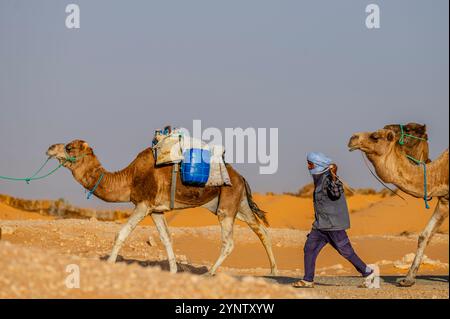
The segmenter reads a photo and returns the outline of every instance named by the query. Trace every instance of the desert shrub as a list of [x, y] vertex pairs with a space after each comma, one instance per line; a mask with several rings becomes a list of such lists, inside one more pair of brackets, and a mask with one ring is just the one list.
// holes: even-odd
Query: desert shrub
[[297, 194], [298, 197], [306, 198], [307, 197], [312, 197], [313, 195], [314, 189], [314, 185], [315, 184], [311, 183], [304, 186], [300, 189], [299, 190]]
[[[379, 193], [383, 198], [386, 197], [395, 196], [390, 190], [383, 188]], [[398, 191], [398, 189], [395, 189], [394, 192], [397, 193]]]
[[375, 189], [371, 188], [361, 188], [357, 190], [357, 193], [361, 195], [376, 195], [377, 193], [377, 191]]

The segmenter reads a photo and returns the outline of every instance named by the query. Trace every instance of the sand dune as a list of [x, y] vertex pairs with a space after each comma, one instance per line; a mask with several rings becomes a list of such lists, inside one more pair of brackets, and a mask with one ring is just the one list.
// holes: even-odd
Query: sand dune
[[54, 219], [53, 217], [44, 215], [34, 212], [29, 212], [14, 208], [10, 206], [0, 202], [0, 220], [33, 220], [37, 219], [42, 220], [49, 220]]
[[[261, 209], [269, 213], [268, 217], [271, 227], [276, 228], [309, 229], [313, 221], [313, 205], [311, 199], [292, 196], [290, 195], [267, 195], [255, 194], [254, 199]], [[177, 227], [193, 227], [217, 225], [217, 217], [205, 209], [201, 208], [195, 208], [186, 210], [169, 212], [166, 216], [170, 226]], [[355, 211], [366, 208], [385, 199], [380, 195], [355, 195], [348, 198], [350, 211]], [[150, 218], [143, 220], [143, 225], [153, 225]], [[238, 225], [245, 225], [238, 221]]]
[[[361, 210], [351, 215], [352, 228], [349, 233], [354, 235], [377, 234], [399, 234], [403, 232], [414, 233], [421, 232], [425, 227], [434, 211], [437, 201], [433, 199], [430, 203], [431, 209], [425, 209], [423, 200], [411, 197], [402, 193], [402, 196], [406, 198], [406, 202], [397, 197], [391, 197], [377, 203], [370, 207]], [[448, 234], [449, 228], [449, 221], [447, 218], [438, 231]]]

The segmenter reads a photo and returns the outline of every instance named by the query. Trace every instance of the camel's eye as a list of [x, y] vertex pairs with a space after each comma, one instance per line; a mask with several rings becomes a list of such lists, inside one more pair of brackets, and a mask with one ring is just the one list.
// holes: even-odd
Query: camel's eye
[[375, 132], [376, 133], [372, 133], [370, 136], [370, 139], [374, 141], [378, 141], [379, 137], [380, 138], [379, 134]]
[[393, 141], [395, 136], [394, 135], [392, 132], [389, 132], [387, 136], [388, 141]]
[[66, 151], [68, 151], [68, 152], [72, 150], [72, 147], [68, 145], [66, 147]]

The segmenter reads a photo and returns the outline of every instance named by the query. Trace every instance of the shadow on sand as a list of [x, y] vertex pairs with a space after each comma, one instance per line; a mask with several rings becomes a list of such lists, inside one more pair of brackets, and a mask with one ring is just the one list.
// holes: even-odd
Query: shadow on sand
[[[416, 281], [419, 282], [419, 281], [424, 283], [429, 282], [430, 284], [432, 283], [439, 282], [448, 284], [449, 282], [449, 276], [447, 275], [421, 275], [416, 277]], [[382, 281], [386, 283], [396, 285], [398, 281], [404, 278], [406, 276], [381, 276]]]
[[[324, 287], [331, 286], [358, 286], [361, 281], [361, 277], [357, 276], [318, 276], [315, 281], [315, 285]], [[117, 263], [136, 264], [142, 267], [159, 267], [164, 271], [169, 271], [169, 262], [166, 260], [161, 261], [157, 260], [145, 260], [127, 259], [119, 255], [117, 259]], [[416, 277], [416, 281], [426, 285], [427, 284], [440, 283], [449, 285], [449, 275], [422, 275]], [[208, 272], [208, 268], [204, 266], [197, 267], [189, 264], [181, 263], [177, 263], [178, 271], [180, 273], [189, 273], [197, 275], [203, 275]], [[263, 278], [271, 282], [283, 285], [291, 285], [300, 279], [300, 277], [276, 276], [260, 276]], [[398, 281], [404, 278], [404, 276], [380, 276], [381, 283], [396, 286]], [[107, 255], [100, 258], [102, 260], [106, 260], [109, 256]], [[239, 278], [244, 276], [233, 276]]]
[[[168, 260], [158, 261], [160, 260], [145, 260], [127, 259], [119, 255], [116, 262], [119, 263], [136, 264], [142, 267], [160, 267], [164, 271], [170, 271]], [[205, 266], [198, 267], [188, 264], [181, 263], [177, 263], [178, 272], [181, 273], [185, 272], [198, 275], [202, 275], [207, 273], [209, 269]], [[104, 256], [99, 259], [103, 260], [107, 260], [109, 256]]]

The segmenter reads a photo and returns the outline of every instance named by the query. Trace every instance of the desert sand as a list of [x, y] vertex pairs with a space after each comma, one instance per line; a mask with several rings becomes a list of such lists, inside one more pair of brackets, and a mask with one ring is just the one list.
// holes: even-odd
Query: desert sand
[[[181, 273], [176, 275], [169, 275], [165, 252], [150, 218], [146, 218], [129, 238], [121, 252], [120, 262], [112, 266], [103, 261], [109, 253], [116, 233], [124, 221], [104, 222], [96, 220], [62, 219], [21, 210], [0, 202], [0, 225], [2, 232], [0, 249], [0, 297], [5, 298], [79, 298], [101, 297], [156, 298], [443, 298], [449, 298], [448, 281], [449, 248], [448, 243], [448, 219], [426, 249], [426, 257], [419, 271], [419, 281], [411, 288], [396, 288], [395, 280], [406, 273], [414, 255], [419, 233], [425, 226], [433, 211], [425, 209], [423, 201], [401, 194], [407, 199], [377, 195], [355, 195], [348, 198], [352, 226], [349, 232], [354, 249], [368, 263], [378, 265], [382, 278], [381, 289], [358, 289], [358, 275], [351, 265], [330, 247], [325, 247], [317, 262], [317, 287], [312, 290], [294, 290], [289, 284], [303, 275], [303, 245], [313, 220], [312, 199], [285, 195], [269, 195], [255, 194], [255, 200], [268, 214], [274, 250], [280, 272], [280, 277], [268, 278], [269, 264], [263, 248], [258, 239], [244, 223], [238, 222], [234, 235], [236, 248], [219, 270], [219, 275], [211, 279], [202, 276], [218, 256], [220, 248], [220, 231], [216, 216], [201, 208], [169, 212], [167, 216]], [[67, 289], [63, 283], [67, 275], [64, 268], [69, 264], [80, 265], [81, 280], [80, 289]], [[150, 235], [153, 239], [151, 245], [147, 242]]]

